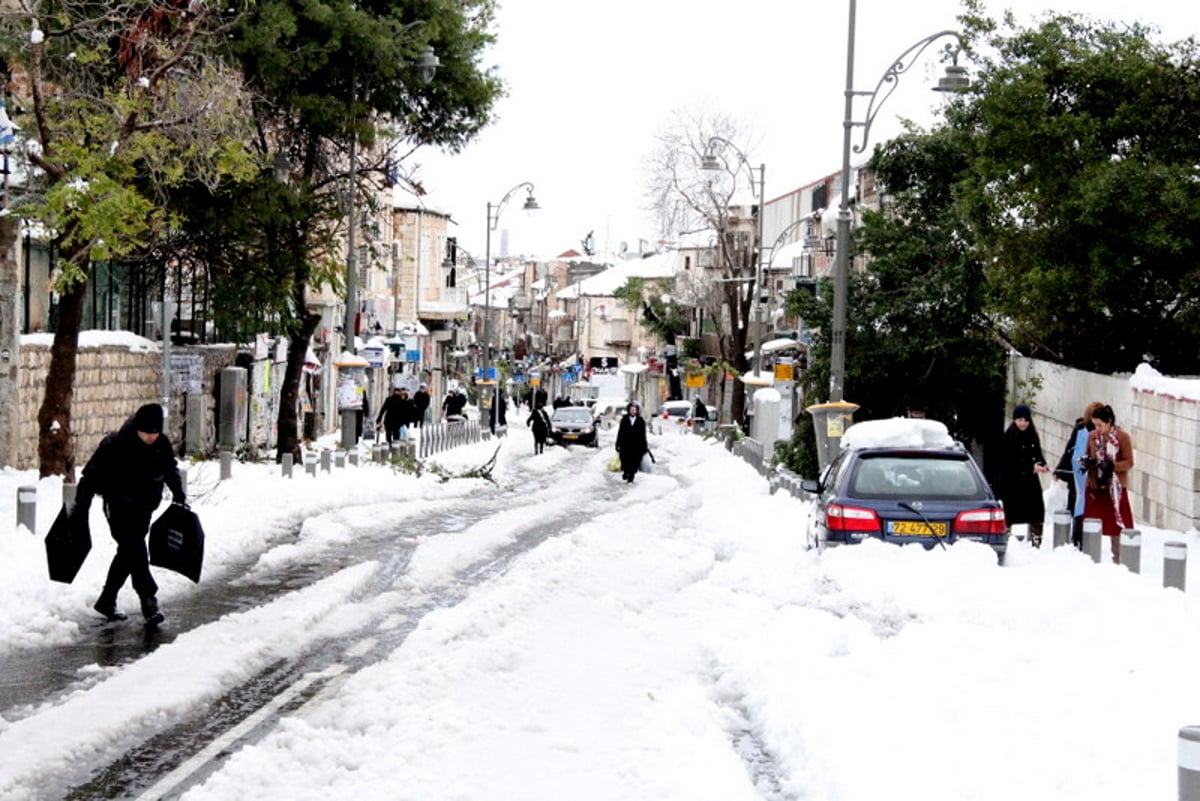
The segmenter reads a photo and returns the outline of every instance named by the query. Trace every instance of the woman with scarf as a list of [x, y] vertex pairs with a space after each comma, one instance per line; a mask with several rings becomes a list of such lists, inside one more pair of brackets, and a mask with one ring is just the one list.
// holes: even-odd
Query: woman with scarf
[[1087, 469], [1084, 518], [1095, 518], [1101, 521], [1103, 535], [1109, 538], [1113, 562], [1119, 564], [1121, 530], [1133, 527], [1133, 518], [1127, 490], [1129, 473], [1134, 465], [1133, 445], [1129, 433], [1115, 425], [1115, 415], [1110, 405], [1104, 405], [1094, 412], [1092, 418], [1094, 429], [1088, 436], [1086, 454], [1081, 464]]

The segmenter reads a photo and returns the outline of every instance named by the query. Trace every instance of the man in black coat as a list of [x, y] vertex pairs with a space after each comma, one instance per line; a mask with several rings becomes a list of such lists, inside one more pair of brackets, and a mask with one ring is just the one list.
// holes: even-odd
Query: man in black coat
[[92, 498], [99, 494], [103, 499], [103, 510], [117, 547], [103, 589], [93, 608], [110, 621], [126, 619], [116, 605], [117, 595], [128, 577], [139, 597], [142, 613], [148, 626], [160, 624], [163, 620], [156, 597], [158, 587], [151, 574], [146, 540], [151, 516], [162, 501], [164, 485], [170, 490], [175, 503], [183, 504], [186, 500], [181, 478], [170, 441], [163, 432], [164, 414], [159, 404], [148, 404], [141, 407], [120, 429], [105, 436], [85, 466], [77, 488], [75, 505], [71, 515], [72, 525], [86, 526]]
[[413, 401], [408, 396], [407, 390], [399, 387], [394, 387], [391, 395], [384, 402], [376, 421], [377, 427], [382, 425], [388, 443], [399, 440], [401, 436], [401, 429], [413, 423]]
[[426, 383], [421, 383], [412, 397], [414, 418], [413, 423], [418, 428], [423, 427], [427, 410], [429, 408], [431, 400]]
[[646, 422], [640, 415], [640, 406], [636, 403], [629, 403], [625, 414], [620, 421], [615, 443], [615, 448], [619, 455], [623, 478], [627, 483], [632, 483], [636, 474], [639, 470], [643, 456], [649, 452]]

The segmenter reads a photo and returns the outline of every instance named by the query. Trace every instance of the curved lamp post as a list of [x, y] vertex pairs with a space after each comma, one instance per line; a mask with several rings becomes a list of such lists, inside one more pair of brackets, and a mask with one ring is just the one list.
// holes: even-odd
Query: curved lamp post
[[759, 164], [757, 181], [755, 177], [754, 170], [745, 154], [733, 143], [719, 136], [712, 136], [707, 141], [700, 169], [707, 172], [719, 171], [725, 167], [724, 163], [717, 155], [717, 145], [723, 145], [730, 148], [737, 154], [740, 164], [746, 167], [750, 180], [752, 191], [757, 195], [758, 207], [756, 216], [754, 297], [752, 307], [755, 317], [755, 345], [754, 372], [757, 379], [762, 373], [762, 351], [763, 241], [763, 218], [765, 211], [765, 164]]
[[538, 211], [540, 207], [533, 195], [534, 187], [532, 183], [526, 181], [516, 185], [506, 192], [498, 203], [487, 202], [487, 227], [485, 241], [485, 261], [483, 342], [484, 354], [484, 379], [493, 381], [493, 393], [492, 404], [496, 402], [499, 383], [491, 374], [492, 359], [491, 348], [490, 302], [490, 249], [491, 233], [498, 227], [499, 217], [513, 194], [520, 189], [526, 189], [527, 195], [522, 208], [527, 212]]
[[[873, 91], [854, 91], [853, 86], [856, 13], [856, 0], [850, 0], [843, 130], [843, 155], [841, 173], [841, 191], [836, 224], [836, 250], [831, 345], [830, 402], [843, 401], [845, 374], [845, 350], [849, 257], [850, 222], [851, 218], [849, 192], [851, 145], [853, 128], [863, 128], [861, 142], [852, 148], [854, 153], [862, 153], [866, 148], [871, 126], [882, 104], [896, 88], [899, 78], [934, 41], [947, 37], [957, 39], [958, 47], [948, 44], [944, 51], [951, 61], [935, 91], [962, 91], [970, 87], [965, 68], [957, 65], [957, 55], [962, 46], [961, 34], [952, 30], [944, 30], [923, 38], [901, 53], [884, 74]], [[863, 121], [854, 120], [853, 100], [857, 96], [870, 97]]]

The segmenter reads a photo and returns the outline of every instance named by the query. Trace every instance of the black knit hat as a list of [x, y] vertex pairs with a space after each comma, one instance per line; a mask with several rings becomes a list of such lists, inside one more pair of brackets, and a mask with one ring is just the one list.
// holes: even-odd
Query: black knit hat
[[164, 417], [162, 407], [157, 404], [146, 404], [139, 408], [134, 416], [134, 426], [137, 431], [148, 433], [162, 433]]
[[1021, 419], [1032, 420], [1031, 410], [1029, 405], [1019, 404], [1014, 407], [1012, 415], [1012, 419]]

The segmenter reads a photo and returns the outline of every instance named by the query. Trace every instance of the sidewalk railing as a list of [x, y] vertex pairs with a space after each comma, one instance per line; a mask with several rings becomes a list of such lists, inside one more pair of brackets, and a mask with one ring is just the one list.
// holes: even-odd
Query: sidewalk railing
[[478, 422], [466, 420], [441, 423], [437, 425], [427, 425], [419, 429], [417, 440], [417, 454], [421, 459], [462, 445], [478, 443], [490, 435]]

